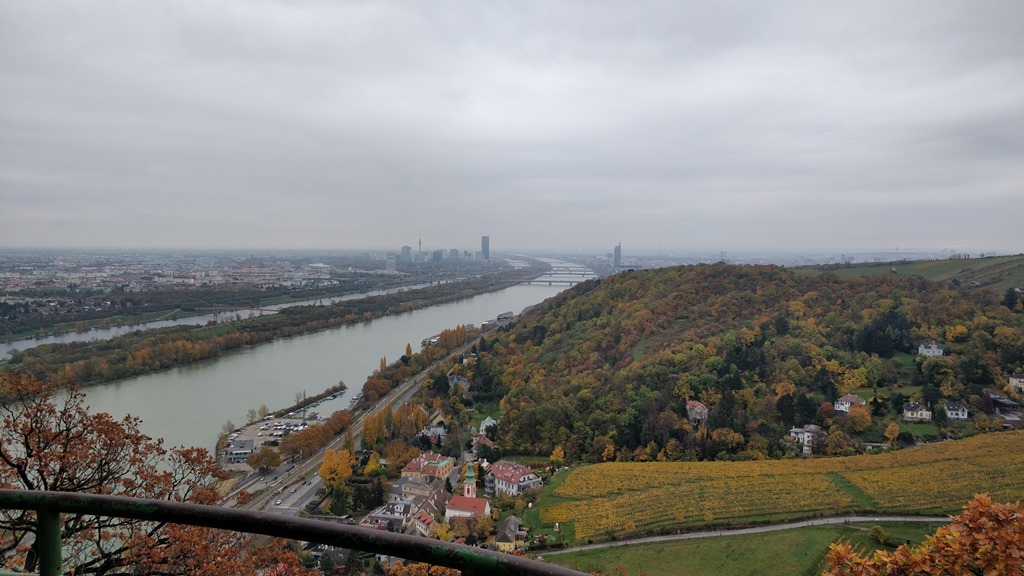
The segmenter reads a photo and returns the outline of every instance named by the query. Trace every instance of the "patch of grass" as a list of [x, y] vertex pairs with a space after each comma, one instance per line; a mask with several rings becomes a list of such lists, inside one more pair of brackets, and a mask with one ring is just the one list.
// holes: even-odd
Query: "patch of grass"
[[634, 347], [632, 351], [634, 362], [638, 362], [642, 361], [646, 351], [648, 344], [648, 339], [644, 338], [639, 341]]
[[[758, 534], [717, 537], [652, 544], [621, 546], [596, 550], [556, 554], [542, 553], [546, 561], [588, 572], [614, 573], [614, 568], [620, 566], [633, 576], [644, 574], [651, 576], [726, 576], [796, 574], [819, 574], [829, 545], [843, 539], [863, 550], [874, 550], [880, 547], [867, 536], [870, 525], [836, 525], [803, 528]], [[895, 543], [901, 544], [908, 540], [915, 544], [920, 542], [938, 526], [927, 524], [900, 524], [880, 523]]]
[[900, 430], [909, 432], [919, 438], [925, 436], [925, 435], [938, 436], [938, 426], [932, 422], [909, 422], [899, 421]]
[[826, 475], [834, 484], [854, 501], [856, 509], [867, 510], [874, 510], [878, 508], [877, 502], [869, 495], [838, 473], [828, 473]]
[[[542, 488], [540, 496], [534, 506], [524, 511], [522, 518], [523, 524], [529, 528], [531, 538], [542, 534], [552, 538], [558, 539], [559, 535], [550, 527], [542, 527], [539, 510], [571, 499], [566, 498], [555, 495], [554, 491], [570, 474], [571, 470], [562, 470], [553, 475]], [[561, 536], [568, 542], [575, 542], [575, 536], [574, 527], [571, 522], [559, 525]]]
[[500, 420], [500, 406], [496, 403], [492, 403], [488, 404], [476, 404], [473, 416], [473, 425], [478, 429], [481, 422], [488, 417], [492, 417], [496, 420]]

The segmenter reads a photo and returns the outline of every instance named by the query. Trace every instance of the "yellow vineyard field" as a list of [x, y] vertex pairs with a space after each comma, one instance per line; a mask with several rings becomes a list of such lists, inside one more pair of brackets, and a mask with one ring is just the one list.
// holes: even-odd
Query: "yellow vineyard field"
[[693, 525], [716, 522], [740, 522], [771, 518], [795, 518], [856, 510], [938, 513], [955, 512], [976, 493], [987, 492], [1000, 501], [1015, 501], [1024, 498], [1024, 431], [975, 436], [967, 440], [945, 442], [883, 454], [835, 458], [742, 462], [611, 463], [576, 468], [554, 491], [555, 496], [571, 499], [541, 509], [541, 521], [546, 524], [573, 522], [577, 541], [674, 525]]

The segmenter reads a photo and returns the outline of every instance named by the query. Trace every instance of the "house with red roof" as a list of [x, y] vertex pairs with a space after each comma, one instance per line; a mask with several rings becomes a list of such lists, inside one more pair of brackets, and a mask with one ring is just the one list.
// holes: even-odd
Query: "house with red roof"
[[542, 481], [530, 467], [505, 460], [500, 460], [489, 466], [485, 479], [485, 489], [488, 497], [492, 497], [499, 492], [512, 496], [516, 496], [525, 491], [542, 485]]
[[409, 462], [403, 469], [401, 474], [403, 478], [425, 479], [430, 477], [443, 478], [447, 476], [452, 470], [454, 466], [454, 459], [446, 456], [431, 452], [424, 452]]

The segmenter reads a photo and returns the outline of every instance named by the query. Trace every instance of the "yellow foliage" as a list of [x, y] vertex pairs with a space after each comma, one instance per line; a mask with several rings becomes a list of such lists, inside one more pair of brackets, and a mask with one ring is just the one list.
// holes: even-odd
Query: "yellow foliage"
[[1012, 456], [1024, 452], [1024, 431], [976, 436], [966, 440], [939, 443], [877, 455], [779, 461], [606, 463], [576, 468], [553, 492], [567, 501], [540, 510], [543, 524], [574, 522], [577, 541], [616, 534], [630, 521], [642, 530], [684, 522], [699, 525], [708, 517], [718, 520], [741, 520], [756, 516], [811, 516], [825, 511], [840, 512], [852, 503], [852, 498], [831, 479], [839, 475], [874, 499], [879, 509], [897, 512], [946, 512], [957, 508], [979, 491], [986, 491], [999, 501], [1019, 500], [1024, 490], [1024, 459]]

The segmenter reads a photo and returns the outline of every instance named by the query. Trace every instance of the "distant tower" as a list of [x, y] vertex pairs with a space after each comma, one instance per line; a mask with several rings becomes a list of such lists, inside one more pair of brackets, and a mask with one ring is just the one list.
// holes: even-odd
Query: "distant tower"
[[483, 255], [484, 260], [489, 261], [489, 236], [485, 235], [481, 237], [481, 251]]
[[617, 268], [621, 267], [621, 243], [616, 245], [614, 251], [614, 255], [613, 259], [614, 267]]
[[476, 498], [476, 483], [474, 470], [475, 464], [471, 459], [467, 463], [467, 470], [464, 483], [464, 496], [470, 498]]
[[418, 241], [418, 250], [419, 260], [423, 261], [422, 260], [422, 238], [420, 237]]

